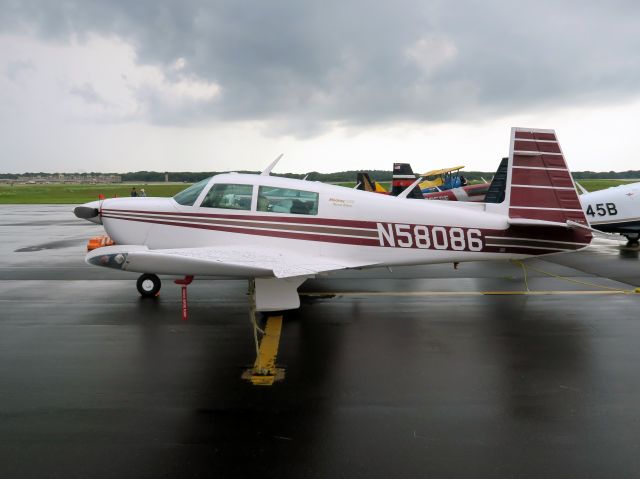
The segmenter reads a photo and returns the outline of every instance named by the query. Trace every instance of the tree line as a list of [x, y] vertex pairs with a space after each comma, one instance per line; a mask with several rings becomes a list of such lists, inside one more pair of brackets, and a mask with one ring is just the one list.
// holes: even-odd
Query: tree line
[[[348, 170], [340, 172], [328, 173], [313, 172], [299, 174], [295, 173], [273, 174], [281, 177], [301, 179], [306, 177], [308, 181], [335, 182], [354, 182], [358, 173], [364, 170]], [[65, 173], [65, 175], [90, 176], [110, 174], [119, 175], [123, 182], [145, 183], [152, 182], [164, 182], [166, 172], [142, 171], [124, 173]], [[573, 178], [578, 179], [640, 179], [640, 170], [628, 170], [620, 172], [611, 171], [605, 172], [581, 171], [573, 172]], [[209, 171], [211, 172], [169, 172], [168, 177], [170, 182], [179, 182], [192, 183], [223, 172]], [[36, 173], [12, 174], [0, 174], [0, 179], [16, 179], [20, 177], [49, 177], [58, 176], [59, 173], [49, 173], [40, 172]], [[372, 179], [382, 182], [392, 181], [392, 170], [369, 170], [368, 172]], [[493, 176], [494, 172], [467, 171], [463, 170], [462, 174], [469, 180], [479, 180], [483, 178], [489, 181]], [[260, 173], [257, 171], [239, 171], [239, 173]]]

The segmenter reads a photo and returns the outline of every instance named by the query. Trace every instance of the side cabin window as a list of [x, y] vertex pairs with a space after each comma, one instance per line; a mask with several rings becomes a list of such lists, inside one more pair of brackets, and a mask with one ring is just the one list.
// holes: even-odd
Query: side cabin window
[[210, 177], [196, 183], [175, 195], [173, 199], [178, 203], [185, 206], [192, 206], [202, 191], [207, 185], [211, 178]]
[[265, 186], [260, 186], [258, 194], [257, 211], [279, 213], [284, 213], [308, 215], [317, 215], [318, 209], [318, 193], [291, 189]]
[[251, 208], [253, 185], [237, 184], [214, 184], [205, 197], [200, 206], [202, 207], [219, 208], [239, 210], [250, 210]]

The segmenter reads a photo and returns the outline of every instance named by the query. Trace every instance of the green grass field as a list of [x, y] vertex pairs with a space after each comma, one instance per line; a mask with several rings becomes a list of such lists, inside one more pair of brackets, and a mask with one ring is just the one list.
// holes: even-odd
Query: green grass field
[[98, 194], [104, 194], [106, 198], [130, 196], [131, 187], [136, 186], [137, 190], [144, 188], [148, 196], [154, 196], [169, 197], [186, 188], [189, 184], [149, 184], [145, 185], [117, 184], [103, 184], [93, 185], [77, 184], [20, 185], [0, 185], [0, 204], [80, 204], [98, 199]]
[[633, 183], [639, 180], [628, 180], [606, 179], [583, 179], [576, 181], [581, 185], [588, 191], [596, 191], [629, 183]]
[[[148, 196], [169, 197], [186, 188], [189, 184], [142, 184], [138, 185], [124, 184], [84, 185], [85, 184], [72, 185], [68, 184], [64, 185], [57, 184], [41, 185], [0, 185], [0, 204], [80, 204], [98, 199], [98, 194], [104, 194], [106, 198], [130, 196], [131, 187], [135, 185], [137, 189], [144, 188]], [[600, 179], [590, 179], [588, 180], [579, 180], [580, 184], [589, 191], [594, 191], [635, 181]], [[339, 185], [352, 188], [356, 183], [342, 183]], [[389, 187], [389, 183], [382, 183], [385, 188]]]

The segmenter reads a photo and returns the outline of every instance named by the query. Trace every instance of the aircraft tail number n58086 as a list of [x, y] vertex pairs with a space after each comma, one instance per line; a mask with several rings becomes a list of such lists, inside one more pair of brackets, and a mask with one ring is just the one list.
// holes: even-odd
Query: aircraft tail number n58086
[[382, 223], [378, 222], [377, 227], [380, 246], [409, 248], [463, 251], [482, 251], [483, 247], [482, 233], [479, 229], [470, 228], [439, 226], [416, 225], [393, 223]]

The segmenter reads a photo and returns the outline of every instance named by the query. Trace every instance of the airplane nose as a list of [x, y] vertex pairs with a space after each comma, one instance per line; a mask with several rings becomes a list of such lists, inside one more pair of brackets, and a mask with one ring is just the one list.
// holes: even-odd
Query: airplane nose
[[76, 217], [83, 219], [90, 219], [98, 216], [99, 212], [98, 208], [94, 208], [83, 206], [79, 206], [74, 209], [74, 213]]
[[73, 211], [76, 217], [98, 224], [102, 224], [102, 219], [100, 215], [99, 206], [99, 202], [95, 201], [79, 206], [75, 207]]

